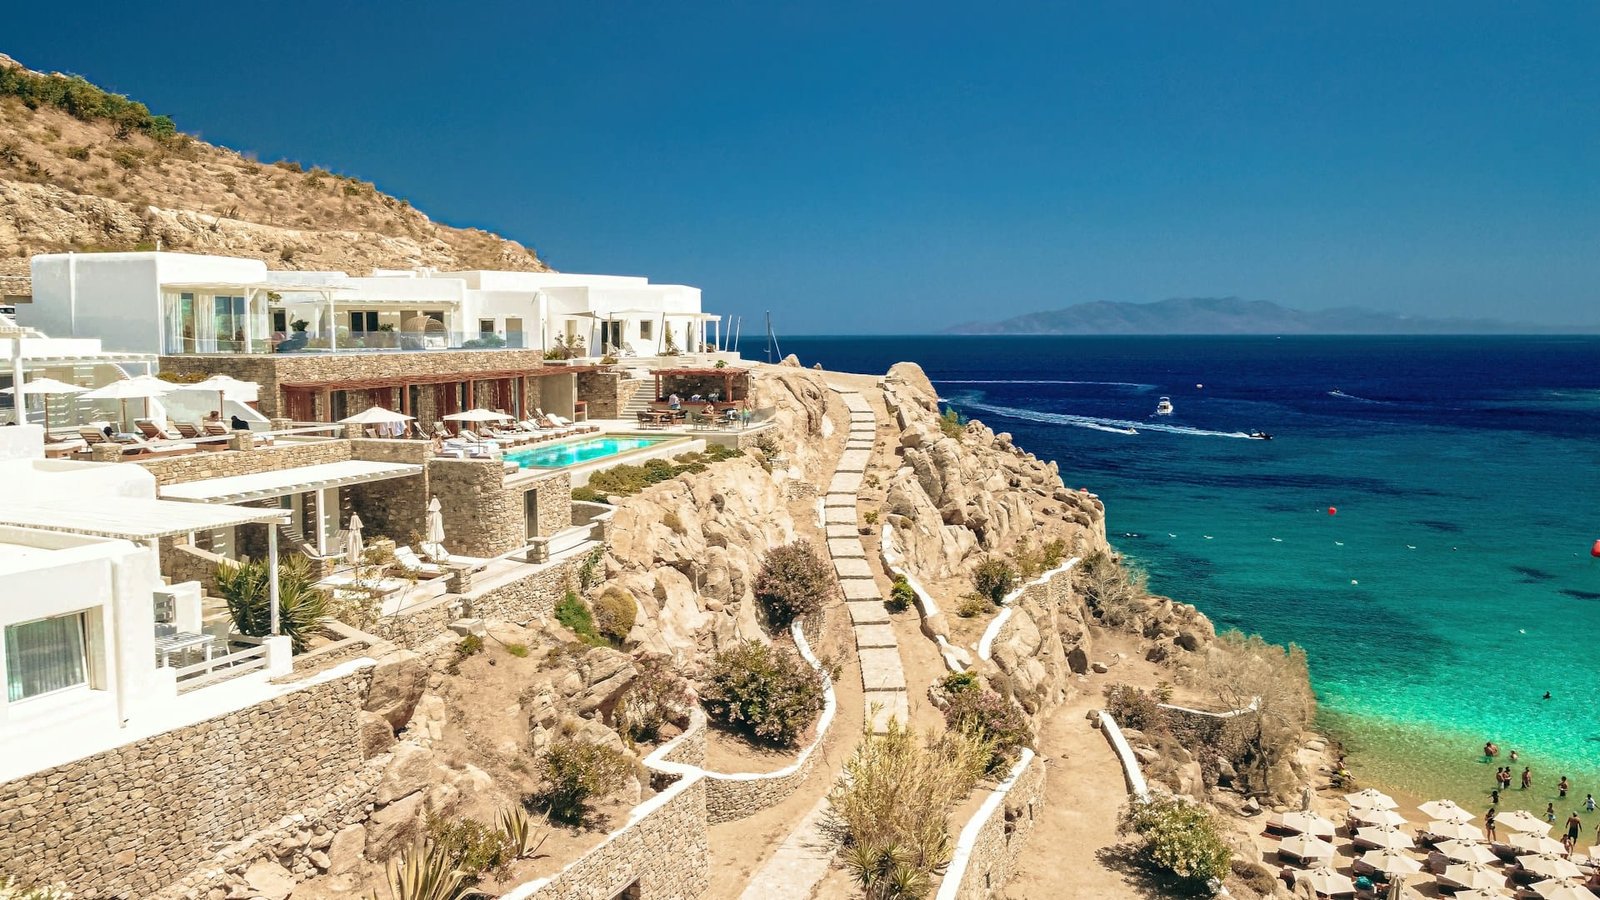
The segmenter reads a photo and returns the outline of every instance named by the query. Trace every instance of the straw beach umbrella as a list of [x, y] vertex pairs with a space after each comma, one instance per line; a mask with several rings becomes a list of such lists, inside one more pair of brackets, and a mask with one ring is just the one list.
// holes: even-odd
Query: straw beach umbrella
[[1472, 821], [1475, 816], [1461, 807], [1453, 801], [1448, 799], [1441, 799], [1422, 804], [1417, 809], [1431, 819], [1437, 820], [1463, 823]]
[[1361, 856], [1361, 861], [1376, 870], [1391, 875], [1401, 875], [1416, 874], [1422, 870], [1422, 866], [1417, 860], [1394, 849], [1381, 849], [1367, 852]]
[[1345, 795], [1345, 800], [1353, 807], [1392, 809], [1398, 808], [1398, 804], [1389, 796], [1372, 788], [1368, 788], [1354, 793]]
[[1334, 844], [1310, 834], [1301, 834], [1287, 838], [1279, 844], [1278, 854], [1292, 857], [1303, 862], [1317, 860], [1328, 860], [1335, 856], [1336, 849]]
[[1473, 841], [1452, 839], [1440, 842], [1434, 848], [1448, 859], [1457, 862], [1487, 864], [1495, 862], [1499, 857], [1486, 845]]
[[354, 415], [339, 420], [339, 424], [346, 424], [382, 426], [400, 425], [413, 420], [412, 416], [389, 410], [381, 406], [372, 406]]
[[1424, 830], [1426, 834], [1441, 838], [1457, 840], [1478, 840], [1483, 832], [1478, 828], [1464, 823], [1448, 821], [1430, 821]]
[[1504, 843], [1520, 853], [1529, 854], [1561, 854], [1565, 852], [1565, 848], [1561, 843], [1541, 834], [1531, 833], [1517, 833], [1510, 836]]
[[[81, 386], [70, 384], [46, 377], [36, 377], [25, 382], [21, 388], [22, 397], [74, 394], [86, 393], [89, 389]], [[47, 403], [44, 409], [45, 416], [44, 427], [48, 433], [49, 427], [49, 408]], [[15, 402], [17, 411], [25, 410], [25, 400], [19, 399]], [[17, 387], [5, 388], [1, 393], [10, 394], [17, 393]], [[23, 418], [19, 413], [18, 420]]]
[[1576, 879], [1584, 874], [1580, 868], [1570, 861], [1558, 855], [1547, 853], [1542, 853], [1523, 857], [1517, 861], [1526, 870], [1544, 878], [1555, 879]]
[[1499, 824], [1518, 832], [1544, 834], [1548, 834], [1552, 827], [1551, 823], [1546, 822], [1523, 810], [1515, 810], [1499, 816], [1497, 820]]

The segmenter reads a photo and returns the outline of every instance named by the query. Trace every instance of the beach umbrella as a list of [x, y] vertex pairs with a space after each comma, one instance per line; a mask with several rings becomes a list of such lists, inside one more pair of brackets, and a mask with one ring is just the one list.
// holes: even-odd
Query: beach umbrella
[[[46, 377], [36, 377], [25, 382], [21, 388], [22, 397], [87, 393], [89, 389], [78, 385], [70, 384]], [[44, 428], [49, 431], [49, 408], [46, 404]], [[10, 394], [17, 393], [17, 387], [5, 388], [1, 393]], [[15, 403], [18, 410], [25, 409], [25, 401], [20, 399]], [[21, 421], [23, 417], [19, 415], [17, 421]]]
[[1406, 824], [1406, 819], [1392, 810], [1371, 808], [1373, 809], [1356, 809], [1351, 811], [1351, 817], [1359, 824], [1371, 826], [1398, 826]]
[[413, 420], [414, 417], [389, 410], [380, 406], [372, 406], [361, 412], [343, 419], [339, 420], [339, 424], [347, 424], [385, 426], [398, 425]]
[[1368, 788], [1354, 793], [1345, 795], [1345, 800], [1353, 807], [1389, 809], [1394, 809], [1399, 806], [1391, 797], [1372, 788]]
[[1506, 873], [1475, 863], [1450, 865], [1439, 879], [1465, 889], [1477, 889], [1494, 890], [1504, 887], [1506, 880]]
[[162, 396], [178, 388], [174, 384], [149, 376], [139, 376], [112, 382], [99, 388], [85, 392], [80, 396], [84, 399], [98, 400], [105, 399], [117, 400], [121, 403], [122, 418], [126, 422], [126, 401], [130, 399], [141, 399], [145, 401], [145, 412], [148, 417], [150, 399]]
[[1518, 832], [1546, 834], [1551, 830], [1552, 825], [1523, 810], [1515, 810], [1499, 816], [1497, 820], [1499, 824]]
[[1279, 846], [1279, 853], [1288, 855], [1304, 861], [1309, 860], [1329, 860], [1337, 853], [1334, 844], [1310, 834], [1298, 834], [1285, 839]]
[[1393, 849], [1380, 849], [1367, 852], [1361, 856], [1361, 861], [1379, 872], [1392, 875], [1416, 874], [1422, 870], [1422, 865], [1412, 857]]
[[232, 399], [241, 402], [257, 399], [260, 385], [255, 382], [245, 381], [223, 374], [215, 374], [202, 381], [184, 387], [184, 389], [213, 391], [218, 393], [217, 409], [220, 415], [223, 409], [223, 404], [226, 399]]
[[1423, 833], [1445, 839], [1466, 840], [1474, 841], [1481, 838], [1483, 832], [1477, 827], [1454, 821], [1429, 821]]
[[1530, 833], [1517, 833], [1510, 836], [1504, 843], [1520, 853], [1531, 854], [1559, 854], [1564, 853], [1566, 848], [1559, 842], [1540, 834]]
[[345, 552], [348, 560], [352, 566], [359, 566], [362, 559], [364, 550], [362, 538], [362, 532], [363, 524], [357, 514], [352, 513], [347, 523], [347, 535]]
[[444, 416], [444, 420], [464, 422], [486, 422], [510, 420], [512, 416], [480, 408], [475, 408], [469, 410]]
[[1457, 900], [1512, 900], [1512, 895], [1499, 889], [1485, 888], [1457, 892], [1452, 896]]
[[1488, 864], [1495, 862], [1499, 857], [1486, 845], [1473, 841], [1452, 839], [1440, 842], [1434, 848], [1448, 859], [1457, 862]]
[[1582, 877], [1583, 873], [1579, 867], [1567, 859], [1552, 853], [1540, 853], [1519, 858], [1518, 862], [1524, 869], [1536, 875], [1551, 879], [1570, 879]]
[[427, 529], [426, 540], [422, 548], [425, 554], [436, 561], [444, 558], [448, 555], [443, 545], [445, 535], [440, 502], [436, 496], [431, 499], [428, 508]]
[[1324, 895], [1349, 894], [1354, 892], [1355, 886], [1352, 879], [1327, 866], [1322, 866], [1299, 874], [1296, 879], [1296, 884], [1307, 883], [1317, 892]]
[[1389, 826], [1376, 826], [1357, 829], [1356, 838], [1360, 843], [1369, 845], [1381, 849], [1410, 849], [1415, 847], [1414, 840], [1404, 832]]
[[1545, 900], [1595, 900], [1595, 894], [1588, 889], [1582, 882], [1574, 880], [1551, 879], [1533, 883], [1530, 888]]
[[1307, 834], [1333, 836], [1336, 832], [1336, 825], [1331, 820], [1311, 812], [1289, 812], [1279, 817], [1279, 827]]
[[1448, 799], [1441, 799], [1422, 804], [1418, 807], [1419, 811], [1431, 819], [1443, 821], [1458, 822], [1470, 822], [1475, 816], [1461, 807], [1453, 801]]

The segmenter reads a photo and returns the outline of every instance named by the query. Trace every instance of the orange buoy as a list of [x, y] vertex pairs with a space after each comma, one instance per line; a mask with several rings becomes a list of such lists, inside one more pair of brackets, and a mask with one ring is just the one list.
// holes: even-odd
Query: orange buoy
[[1328, 515], [1332, 516], [1337, 514], [1337, 507], [1330, 506], [1327, 510]]
[[1596, 540], [1591, 549], [1591, 556], [1595, 558], [1600, 558], [1600, 540]]

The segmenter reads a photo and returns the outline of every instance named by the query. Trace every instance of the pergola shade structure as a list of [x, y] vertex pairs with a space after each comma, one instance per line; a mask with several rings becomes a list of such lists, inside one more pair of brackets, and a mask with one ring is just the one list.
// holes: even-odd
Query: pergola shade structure
[[575, 388], [565, 389], [562, 403], [545, 394], [543, 378], [558, 376], [568, 377], [599, 370], [597, 366], [540, 366], [508, 370], [460, 371], [445, 373], [402, 372], [376, 377], [280, 382], [284, 414], [295, 421], [337, 421], [371, 406], [379, 406], [415, 417], [427, 426], [447, 415], [476, 407], [503, 410], [517, 419], [531, 415], [528, 405], [542, 405], [547, 411], [568, 415], [575, 398]]
[[169, 500], [196, 503], [238, 503], [275, 498], [294, 494], [421, 474], [422, 467], [417, 465], [348, 460], [338, 462], [284, 469], [246, 475], [220, 477], [165, 486], [161, 490], [162, 497]]
[[655, 397], [658, 402], [664, 402], [674, 393], [687, 403], [693, 396], [709, 397], [715, 392], [718, 405], [738, 405], [744, 403], [748, 396], [748, 369], [733, 367], [695, 367], [651, 370], [655, 380]]

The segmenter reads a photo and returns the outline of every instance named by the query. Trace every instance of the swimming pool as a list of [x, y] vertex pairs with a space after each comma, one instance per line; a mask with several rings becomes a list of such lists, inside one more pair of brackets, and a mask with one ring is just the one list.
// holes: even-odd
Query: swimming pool
[[616, 436], [604, 436], [509, 452], [504, 455], [504, 459], [515, 463], [521, 468], [560, 468], [584, 463], [652, 446], [671, 438]]

